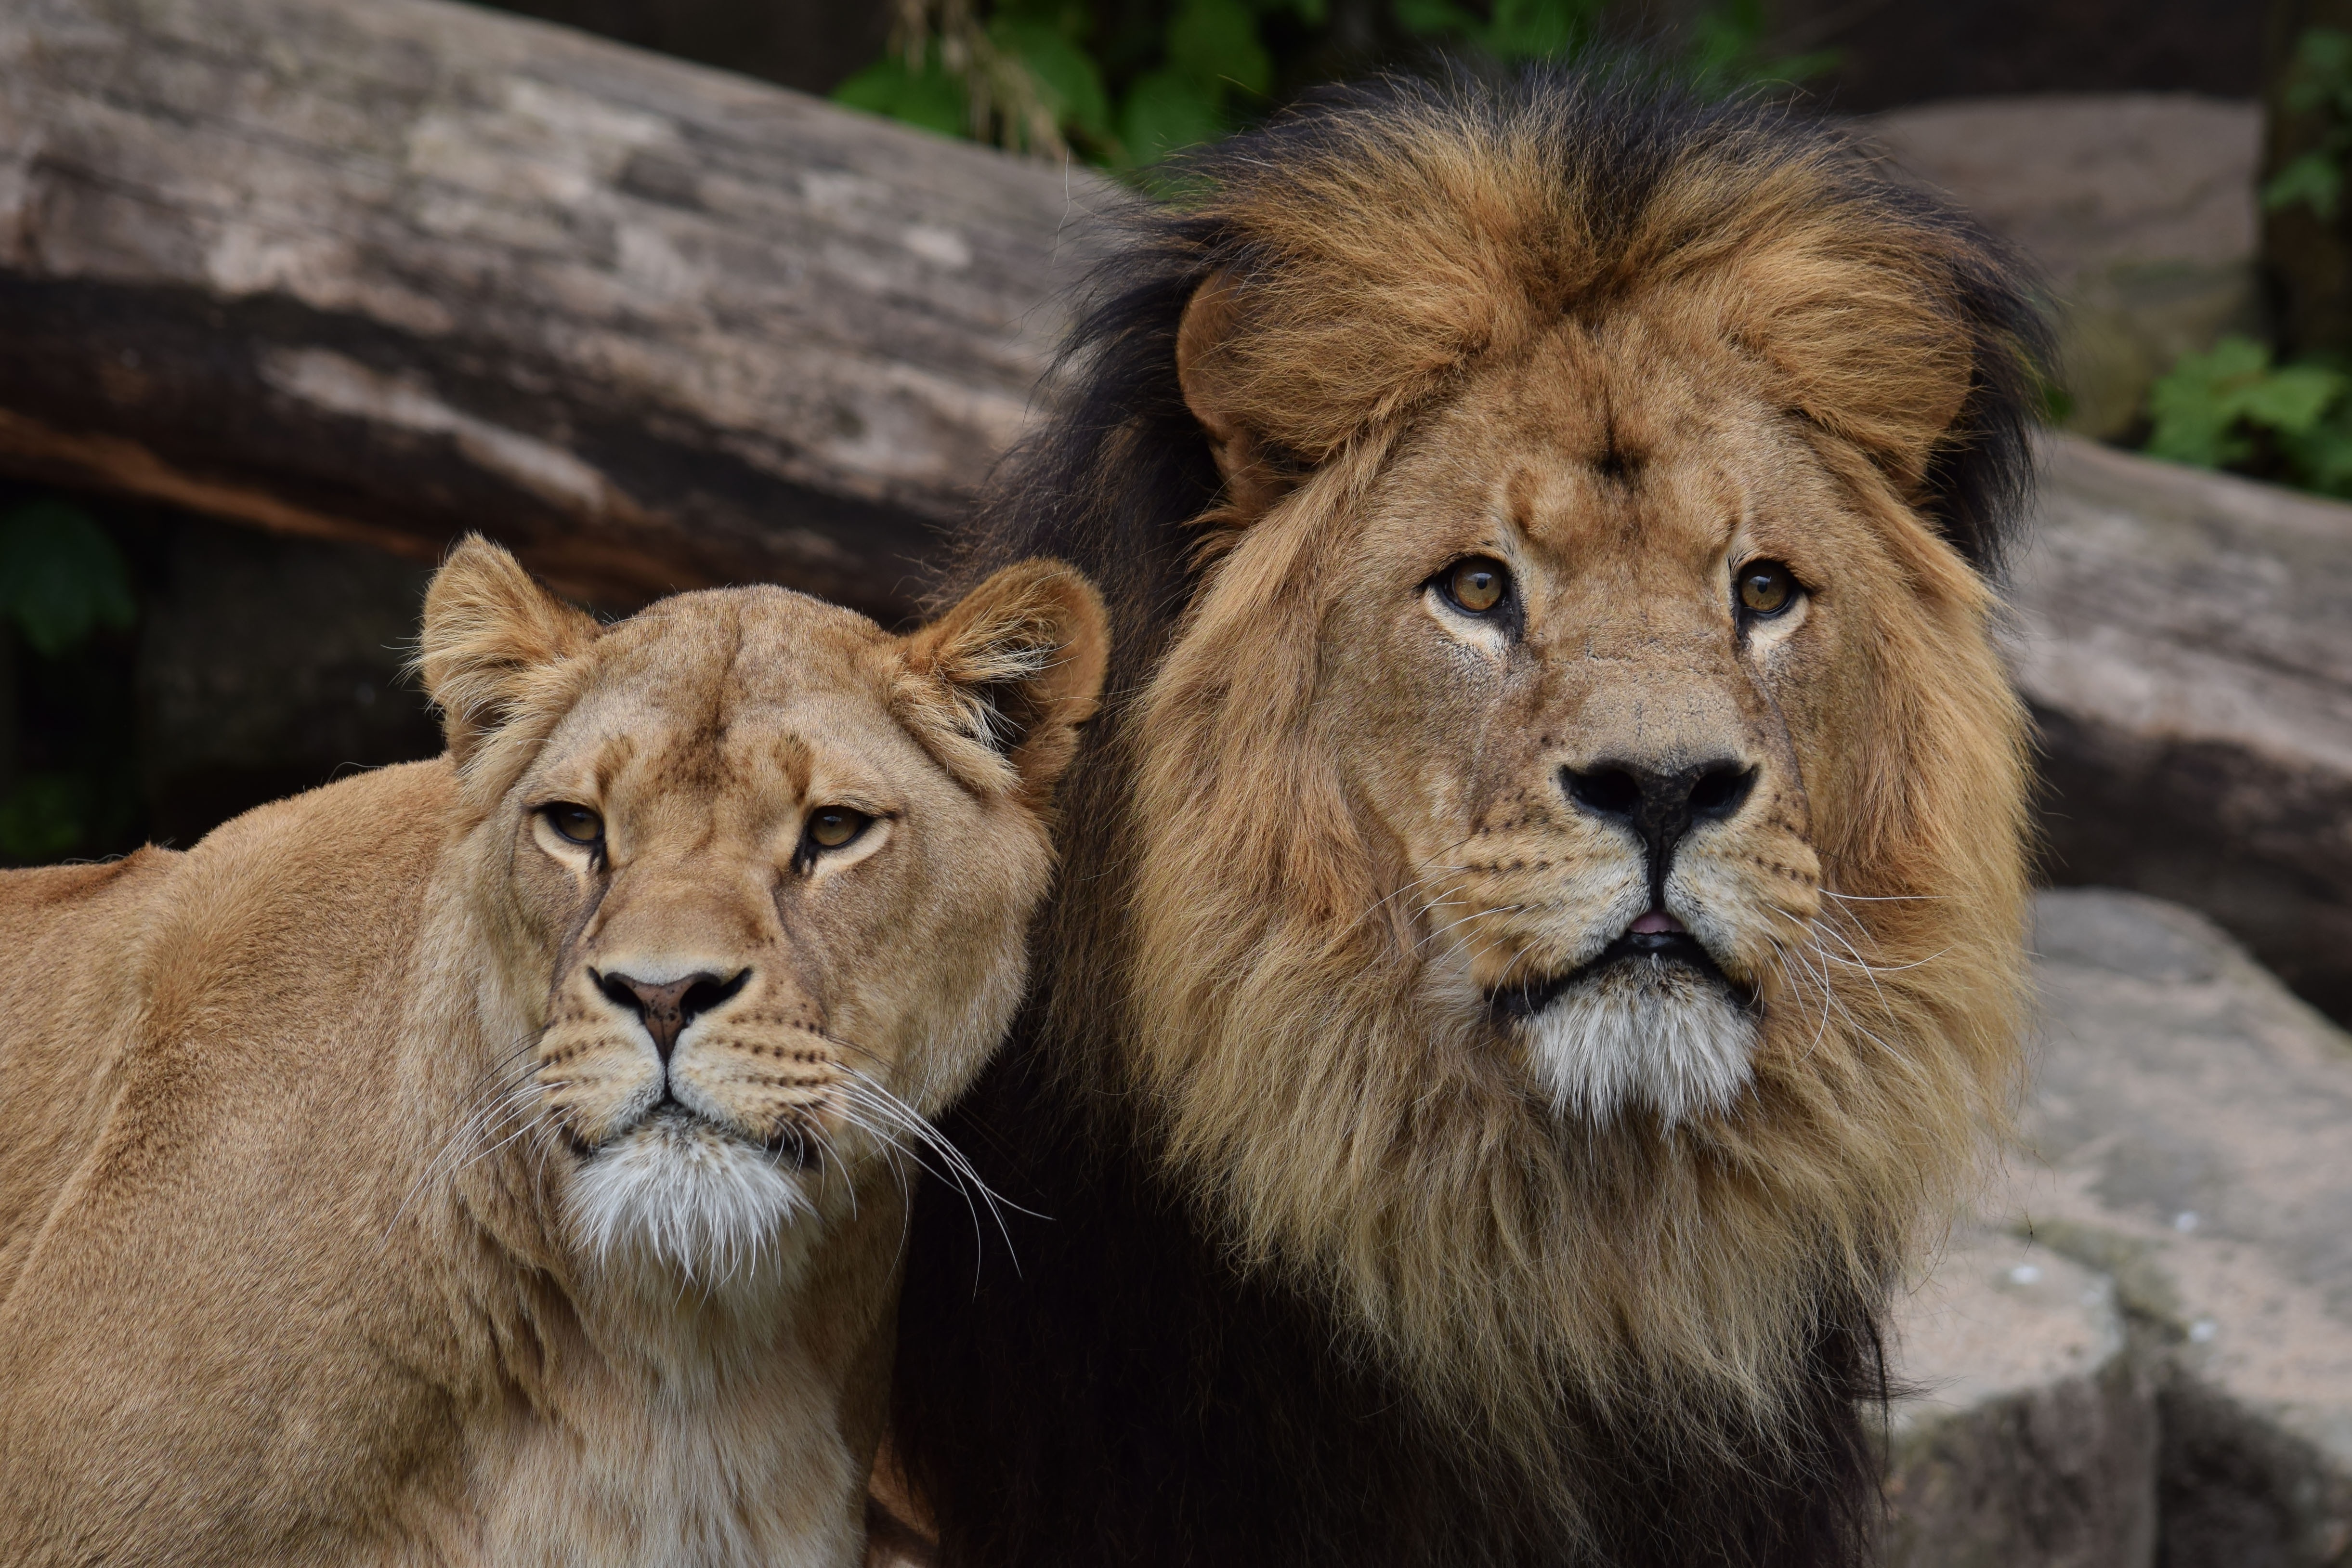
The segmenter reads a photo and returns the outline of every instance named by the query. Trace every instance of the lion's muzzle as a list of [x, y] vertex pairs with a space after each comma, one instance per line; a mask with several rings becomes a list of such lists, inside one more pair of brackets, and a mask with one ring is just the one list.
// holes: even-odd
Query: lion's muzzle
[[1645, 850], [1654, 909], [1663, 907], [1665, 884], [1676, 848], [1696, 826], [1733, 818], [1752, 795], [1759, 769], [1738, 760], [1723, 756], [1689, 765], [1663, 767], [1622, 760], [1604, 760], [1585, 767], [1562, 766], [1559, 778], [1565, 794], [1579, 811], [1630, 828]]

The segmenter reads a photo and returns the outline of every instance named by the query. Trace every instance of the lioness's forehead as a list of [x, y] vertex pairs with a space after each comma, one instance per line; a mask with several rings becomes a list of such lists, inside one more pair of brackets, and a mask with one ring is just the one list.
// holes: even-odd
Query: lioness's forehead
[[590, 655], [596, 661], [591, 691], [627, 692], [652, 710], [690, 712], [769, 705], [813, 691], [878, 691], [893, 639], [871, 620], [846, 609], [780, 587], [711, 590], [674, 596], [609, 629]]
[[680, 595], [611, 628], [585, 656], [592, 668], [533, 770], [540, 776], [580, 773], [601, 787], [646, 771], [677, 784], [714, 768], [728, 773], [748, 764], [773, 774], [771, 783], [795, 795], [830, 775], [899, 771], [920, 752], [890, 715], [889, 680], [898, 663], [896, 640], [865, 616], [787, 590], [763, 587]]

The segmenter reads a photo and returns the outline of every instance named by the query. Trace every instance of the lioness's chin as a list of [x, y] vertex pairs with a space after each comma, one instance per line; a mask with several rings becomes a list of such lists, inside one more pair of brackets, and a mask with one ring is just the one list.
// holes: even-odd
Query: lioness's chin
[[568, 1202], [576, 1246], [599, 1264], [654, 1265], [708, 1285], [783, 1263], [804, 1250], [799, 1234], [814, 1228], [815, 1206], [794, 1163], [697, 1117], [657, 1115], [585, 1154], [572, 1173]]
[[1517, 1019], [1532, 1068], [1561, 1115], [1604, 1122], [1633, 1109], [1646, 1109], [1668, 1125], [1726, 1109], [1748, 1083], [1759, 1035], [1756, 1015], [1720, 974], [1689, 964], [1633, 958], [1614, 962], [1579, 975], [1539, 1007]]

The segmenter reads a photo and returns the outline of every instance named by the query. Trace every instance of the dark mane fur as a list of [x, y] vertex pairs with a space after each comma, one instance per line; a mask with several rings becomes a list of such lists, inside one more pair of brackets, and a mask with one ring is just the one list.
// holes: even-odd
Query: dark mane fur
[[[1556, 1563], [1570, 1560], [1556, 1494], [1495, 1457], [1475, 1434], [1448, 1428], [1292, 1286], [1240, 1271], [1208, 1220], [1160, 1173], [1152, 1126], [1106, 1031], [1118, 1007], [1127, 803], [1135, 768], [1122, 743], [1123, 717], [1165, 648], [1192, 594], [1202, 517], [1219, 500], [1218, 470], [1178, 387], [1173, 338], [1187, 300], [1213, 272], [1259, 266], [1249, 239], [1181, 201], [1126, 213], [1122, 243], [1097, 279], [1067, 352], [1059, 415], [1007, 461], [972, 530], [964, 578], [1030, 555], [1057, 555], [1095, 576], [1108, 602], [1116, 638], [1104, 709], [1063, 789], [1061, 892], [1040, 929], [1036, 991], [1005, 1050], [947, 1126], [993, 1188], [1036, 1215], [1007, 1211], [1013, 1256], [978, 1231], [957, 1196], [929, 1187], [919, 1198], [899, 1327], [892, 1443], [908, 1476], [936, 1511], [947, 1563]], [[2032, 376], [2042, 332], [2007, 259], [1962, 220], [1887, 181], [1826, 132], [1766, 108], [1692, 104], [1633, 85], [1538, 73], [1507, 85], [1393, 83], [1335, 93], [1191, 162], [1184, 177], [1201, 188], [1268, 180], [1404, 103], [1436, 100], [1540, 132], [1566, 179], [1605, 196], [1588, 216], [1601, 234], [1627, 227], [1664, 174], [1696, 145], [1727, 146], [1760, 163], [1827, 156], [1843, 171], [1843, 195], [1902, 229], [1949, 239], [1946, 295], [1975, 354], [1972, 391], [1928, 466], [1917, 507], [1980, 572], [1997, 572], [2027, 492]], [[1575, 1457], [1583, 1529], [1611, 1563], [1832, 1564], [1863, 1560], [1874, 1530], [1878, 1460], [1867, 1415], [1885, 1393], [1873, 1300], [1822, 1300], [1801, 1399], [1778, 1445], [1707, 1457], [1560, 1394], [1559, 1448]]]

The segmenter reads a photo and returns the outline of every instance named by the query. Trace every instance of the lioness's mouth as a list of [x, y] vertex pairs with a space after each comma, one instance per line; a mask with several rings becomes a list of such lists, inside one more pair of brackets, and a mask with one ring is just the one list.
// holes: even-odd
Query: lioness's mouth
[[[1501, 1017], [1522, 1020], [1538, 1015], [1573, 988], [1622, 966], [1683, 967], [1710, 980], [1743, 1008], [1754, 1005], [1754, 992], [1727, 975], [1702, 942], [1670, 918], [1661, 923], [1645, 916], [1585, 963], [1554, 976], [1539, 976], [1487, 993], [1488, 1005]], [[1656, 929], [1662, 923], [1673, 929]]]

